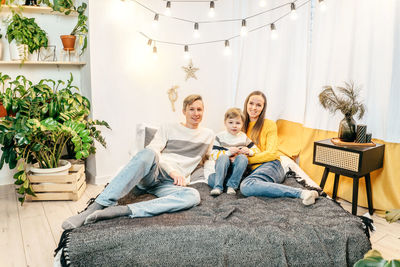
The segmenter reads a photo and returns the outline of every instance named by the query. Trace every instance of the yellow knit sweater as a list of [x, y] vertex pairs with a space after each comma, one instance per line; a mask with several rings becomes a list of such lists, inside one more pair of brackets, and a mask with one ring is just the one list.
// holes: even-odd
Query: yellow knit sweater
[[[278, 152], [277, 154], [278, 148], [278, 143], [277, 126], [275, 122], [265, 118], [264, 123], [262, 130], [260, 134], [260, 143], [256, 146], [262, 151], [259, 153], [257, 153], [253, 156], [248, 158], [249, 164], [253, 170], [259, 166], [263, 163], [279, 159]], [[255, 124], [255, 121], [250, 123], [247, 131], [247, 135], [250, 139], [250, 134]], [[252, 140], [255, 142], [257, 140]]]

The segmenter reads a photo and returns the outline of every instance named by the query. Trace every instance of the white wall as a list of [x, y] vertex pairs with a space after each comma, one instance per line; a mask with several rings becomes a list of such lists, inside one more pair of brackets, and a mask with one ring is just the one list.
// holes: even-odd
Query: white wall
[[[224, 112], [232, 103], [231, 89], [235, 82], [232, 78], [232, 60], [223, 56], [223, 43], [189, 47], [192, 53], [194, 66], [200, 68], [196, 73], [197, 79], [185, 80], [185, 73], [181, 67], [187, 65], [183, 57], [183, 47], [157, 44], [159, 58], [155, 62], [147, 48], [147, 40], [137, 32], [142, 31], [150, 35], [154, 38], [178, 42], [193, 41], [192, 34], [193, 25], [161, 17], [159, 28], [155, 31], [151, 25], [153, 15], [131, 1], [109, 0], [91, 0], [90, 5], [91, 63], [91, 72], [93, 111], [93, 117], [109, 121], [113, 131], [103, 130], [108, 144], [107, 150], [99, 147], [97, 154], [91, 161], [95, 161], [96, 169], [96, 182], [108, 181], [130, 158], [129, 152], [134, 144], [136, 125], [142, 122], [157, 124], [167, 121], [182, 121], [182, 99], [188, 95], [195, 93], [202, 95], [205, 103], [205, 113], [202, 125], [217, 130], [222, 130]], [[208, 3], [200, 3], [198, 8], [180, 3], [173, 3], [175, 16], [203, 19], [207, 19]], [[199, 41], [209, 40], [220, 38], [222, 33], [226, 36], [232, 35], [232, 25], [225, 25], [219, 30], [213, 25], [207, 25], [201, 28], [202, 36]], [[178, 85], [178, 99], [176, 103], [176, 113], [172, 112], [167, 92], [172, 85]], [[156, 10], [163, 10], [164, 2], [153, 0], [144, 2]], [[218, 7], [218, 12], [226, 11], [226, 17], [233, 17], [231, 6]], [[204, 10], [204, 17], [199, 16], [202, 6]], [[221, 5], [232, 5], [221, 1]]]
[[[56, 81], [60, 79], [65, 81], [70, 77], [69, 75], [70, 71], [74, 77], [74, 84], [80, 88], [82, 94], [90, 98], [90, 68], [88, 63], [86, 66], [82, 68], [75, 66], [61, 66], [57, 67], [56, 65], [24, 65], [21, 67], [18, 65], [0, 65], [0, 72], [9, 74], [13, 79], [18, 75], [23, 75], [33, 82], [37, 82], [43, 78], [56, 80]], [[53, 15], [45, 14], [40, 14], [24, 13], [24, 16], [29, 17], [33, 17], [38, 25], [48, 33], [49, 45], [56, 45], [57, 59], [62, 60], [61, 54], [62, 44], [59, 36], [63, 34], [69, 34], [76, 23], [78, 17]], [[0, 25], [1, 32], [3, 35], [2, 41], [3, 45], [3, 60], [10, 61], [9, 52], [9, 45], [5, 38], [5, 34], [7, 25], [1, 20]], [[0, 185], [13, 183], [12, 172], [5, 166], [0, 172]], [[85, 61], [89, 61], [89, 48], [80, 60]], [[6, 12], [0, 12], [1, 19], [2, 19], [11, 14]], [[84, 79], [80, 77], [85, 77]]]

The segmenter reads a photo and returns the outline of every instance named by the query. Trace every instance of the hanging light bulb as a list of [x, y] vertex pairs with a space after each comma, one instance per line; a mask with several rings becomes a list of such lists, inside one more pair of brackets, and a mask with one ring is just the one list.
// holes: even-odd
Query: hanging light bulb
[[215, 15], [215, 6], [214, 1], [211, 1], [210, 3], [210, 7], [208, 15], [210, 16], [208, 17], [214, 17]]
[[158, 59], [157, 50], [157, 48], [154, 43], [153, 52], [153, 59], [156, 60]]
[[260, 8], [261, 7], [265, 7], [266, 5], [266, 1], [264, 0], [260, 0], [259, 3]]
[[152, 24], [153, 28], [157, 28], [158, 26], [159, 18], [159, 14], [155, 14]]
[[166, 6], [165, 15], [167, 16], [171, 16], [171, 2], [169, 1], [167, 1]]
[[323, 0], [319, 0], [319, 9], [323, 12], [327, 9], [326, 2]]
[[243, 37], [247, 35], [247, 32], [246, 21], [244, 18], [242, 21], [242, 25], [240, 33], [241, 36]]
[[278, 35], [275, 24], [273, 22], [270, 26], [271, 32], [271, 38], [272, 40], [276, 40], [278, 37]]
[[225, 40], [225, 44], [224, 55], [227, 55], [225, 56], [231, 55], [231, 50], [229, 42], [229, 40]]
[[199, 24], [197, 23], [194, 24], [194, 29], [193, 36], [194, 38], [198, 38], [200, 37], [199, 28]]
[[191, 56], [189, 52], [189, 48], [188, 45], [185, 45], [184, 48], [184, 59], [186, 59], [186, 60], [191, 58]]
[[149, 39], [147, 43], [148, 47], [148, 48], [151, 52], [152, 39]]
[[296, 10], [296, 8], [295, 3], [291, 3], [291, 8], [290, 17], [292, 20], [296, 20], [298, 17]]

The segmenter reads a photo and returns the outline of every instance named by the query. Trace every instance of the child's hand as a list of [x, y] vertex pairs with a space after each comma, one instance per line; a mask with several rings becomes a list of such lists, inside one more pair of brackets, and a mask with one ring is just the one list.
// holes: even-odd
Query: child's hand
[[249, 155], [250, 153], [250, 149], [247, 147], [242, 147], [239, 152], [240, 154]]
[[230, 147], [229, 150], [232, 156], [233, 156], [239, 153], [240, 151], [241, 150], [237, 147]]

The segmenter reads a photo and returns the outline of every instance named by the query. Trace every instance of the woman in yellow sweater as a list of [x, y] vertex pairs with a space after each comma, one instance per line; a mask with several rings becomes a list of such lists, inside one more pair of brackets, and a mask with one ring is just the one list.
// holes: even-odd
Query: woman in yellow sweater
[[265, 118], [267, 103], [265, 95], [259, 91], [253, 91], [246, 99], [244, 106], [245, 119], [244, 130], [249, 138], [254, 142], [261, 151], [253, 156], [247, 159], [252, 171], [242, 182], [240, 186], [240, 190], [244, 196], [259, 196], [275, 198], [278, 197], [284, 197], [301, 198], [304, 205], [309, 205], [314, 204], [318, 195], [318, 191], [303, 190], [280, 184], [284, 181], [285, 175], [277, 153], [278, 147], [277, 127], [275, 122]]

